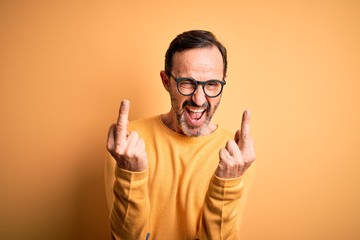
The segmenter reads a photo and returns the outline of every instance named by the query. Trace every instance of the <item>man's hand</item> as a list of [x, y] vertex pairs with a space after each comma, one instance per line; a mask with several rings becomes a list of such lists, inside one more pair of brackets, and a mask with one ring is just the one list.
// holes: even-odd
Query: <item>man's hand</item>
[[224, 148], [221, 149], [219, 153], [220, 161], [218, 167], [215, 172], [215, 175], [221, 178], [234, 178], [242, 176], [245, 172], [250, 166], [255, 159], [255, 153], [254, 149], [253, 140], [250, 134], [250, 114], [247, 110], [243, 114], [242, 120], [241, 129], [237, 131], [235, 135], [234, 140], [229, 140]]
[[128, 100], [123, 100], [120, 107], [118, 119], [116, 124], [112, 124], [108, 132], [107, 149], [115, 159], [119, 167], [126, 170], [136, 172], [140, 172], [146, 170], [148, 167], [148, 160], [144, 141], [139, 136], [137, 132], [133, 131], [129, 133], [128, 130], [128, 118], [130, 103]]

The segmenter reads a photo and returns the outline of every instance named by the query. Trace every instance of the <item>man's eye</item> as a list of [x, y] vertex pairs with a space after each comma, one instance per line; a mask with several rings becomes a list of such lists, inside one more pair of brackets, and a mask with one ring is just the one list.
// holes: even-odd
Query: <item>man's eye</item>
[[195, 87], [195, 83], [193, 81], [189, 80], [185, 80], [180, 82], [180, 86], [186, 88], [191, 88]]
[[216, 81], [210, 81], [205, 84], [209, 87], [215, 87], [219, 86], [219, 83]]

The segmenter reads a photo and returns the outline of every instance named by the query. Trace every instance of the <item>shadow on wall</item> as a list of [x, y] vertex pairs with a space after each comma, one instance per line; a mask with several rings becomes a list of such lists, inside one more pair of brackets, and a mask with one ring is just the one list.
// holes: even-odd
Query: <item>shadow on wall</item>
[[72, 234], [72, 239], [110, 239], [108, 223], [108, 210], [105, 193], [104, 174], [105, 144], [97, 140], [95, 145], [89, 144], [86, 147], [91, 151], [82, 151], [80, 157], [80, 163], [77, 169], [75, 194], [74, 199], [74, 214]]

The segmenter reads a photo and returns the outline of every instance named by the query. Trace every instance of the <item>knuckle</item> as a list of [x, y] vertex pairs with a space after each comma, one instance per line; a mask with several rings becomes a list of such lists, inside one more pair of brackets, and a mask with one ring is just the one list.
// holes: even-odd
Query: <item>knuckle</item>
[[106, 145], [107, 150], [110, 152], [112, 152], [113, 147], [111, 143], [108, 141]]
[[122, 155], [127, 158], [132, 158], [134, 155], [134, 150], [132, 148], [128, 148], [124, 150]]
[[249, 138], [249, 134], [247, 133], [243, 133], [242, 136], [243, 141], [244, 140], [248, 140]]
[[237, 145], [235, 141], [236, 140], [228, 140], [227, 145], [226, 143], [227, 148], [233, 148], [235, 144], [236, 145]]
[[227, 151], [223, 148], [222, 148], [219, 150], [219, 154], [220, 158], [223, 158], [225, 154], [225, 151]]
[[108, 135], [113, 135], [115, 126], [115, 124], [111, 124], [111, 126], [110, 126], [108, 131]]
[[246, 165], [246, 163], [242, 161], [242, 162], [239, 163], [238, 166], [239, 169], [243, 169]]
[[119, 145], [116, 145], [113, 151], [117, 156], [121, 157], [125, 154], [125, 150], [123, 146], [118, 144]]
[[134, 152], [134, 153], [133, 157], [134, 155], [134, 159], [139, 160], [143, 158], [144, 154], [144, 152], [142, 151], [138, 151]]
[[255, 159], [255, 153], [251, 152], [249, 152], [245, 155], [245, 159], [244, 157], [246, 163], [252, 163]]
[[115, 128], [117, 132], [123, 131], [127, 129], [127, 128], [126, 124], [125, 124], [121, 122], [120, 122], [116, 124], [115, 123]]
[[236, 166], [235, 162], [231, 161], [228, 161], [227, 163], [227, 167], [231, 169], [235, 167]]
[[243, 167], [247, 164], [246, 163], [241, 157], [239, 160], [238, 158], [235, 164], [235, 166], [238, 170], [239, 169], [245, 168]]
[[135, 131], [130, 131], [128, 135], [128, 138], [134, 140], [138, 140], [139, 138], [139, 134]]
[[243, 135], [243, 139], [248, 141], [251, 142], [252, 142], [252, 137], [250, 133], [247, 133]]
[[113, 122], [110, 126], [109, 131], [113, 131], [113, 130], [116, 126], [115, 122], [114, 124]]
[[223, 160], [224, 165], [227, 169], [231, 169], [236, 168], [237, 163], [233, 160], [235, 159], [230, 158], [226, 158], [225, 160], [224, 158], [224, 162]]

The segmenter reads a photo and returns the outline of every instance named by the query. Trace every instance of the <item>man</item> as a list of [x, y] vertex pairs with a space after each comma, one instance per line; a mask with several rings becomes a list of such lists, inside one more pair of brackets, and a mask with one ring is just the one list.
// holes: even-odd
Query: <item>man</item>
[[[110, 218], [111, 236], [115, 239], [238, 239], [240, 223], [246, 197], [253, 174], [253, 168], [248, 169], [255, 158], [253, 143], [250, 133], [250, 112], [244, 111], [242, 119], [241, 128], [233, 135], [210, 121], [220, 103], [223, 89], [226, 83], [227, 57], [226, 49], [211, 32], [197, 30], [185, 32], [177, 36], [171, 43], [165, 57], [165, 70], [160, 72], [162, 82], [171, 99], [171, 108], [169, 112], [158, 116], [133, 121], [128, 124], [128, 116], [130, 105], [129, 100], [123, 100], [120, 107], [117, 123], [112, 125], [109, 130], [107, 148], [110, 153], [106, 164], [108, 188], [107, 192], [111, 211]], [[115, 173], [115, 179], [108, 176]], [[109, 190], [113, 185], [113, 194]]]

